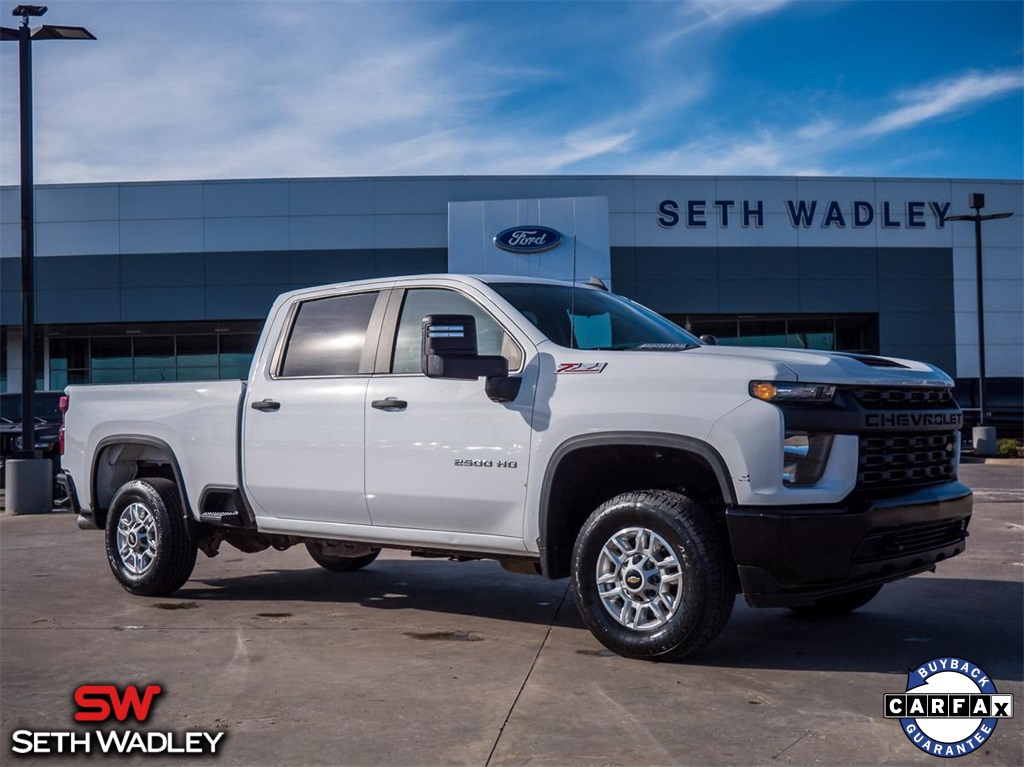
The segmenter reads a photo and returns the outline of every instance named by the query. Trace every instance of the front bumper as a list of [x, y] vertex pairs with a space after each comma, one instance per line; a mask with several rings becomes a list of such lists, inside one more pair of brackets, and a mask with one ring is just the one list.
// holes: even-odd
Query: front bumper
[[743, 592], [748, 603], [755, 607], [807, 605], [820, 598], [868, 586], [885, 583], [934, 568], [935, 563], [964, 552], [973, 503], [970, 489], [956, 481], [912, 491], [895, 497], [855, 501], [837, 506], [780, 508], [735, 507], [726, 511], [729, 534]]

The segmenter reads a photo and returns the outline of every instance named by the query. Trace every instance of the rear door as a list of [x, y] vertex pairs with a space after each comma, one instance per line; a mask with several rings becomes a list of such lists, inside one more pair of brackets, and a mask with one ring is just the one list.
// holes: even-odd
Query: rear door
[[372, 289], [313, 298], [295, 303], [268, 368], [250, 382], [244, 410], [243, 463], [245, 485], [259, 516], [316, 522], [370, 524], [364, 489], [364, 453], [365, 395], [373, 367], [386, 295]]

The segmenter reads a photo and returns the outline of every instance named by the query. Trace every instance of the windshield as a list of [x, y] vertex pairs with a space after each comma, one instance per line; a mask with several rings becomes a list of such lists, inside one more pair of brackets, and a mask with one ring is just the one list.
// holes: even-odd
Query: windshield
[[533, 283], [491, 283], [490, 287], [510, 303], [554, 343], [571, 348], [598, 350], [680, 350], [700, 346], [698, 339], [662, 316], [619, 296], [590, 288], [573, 288], [568, 285]]

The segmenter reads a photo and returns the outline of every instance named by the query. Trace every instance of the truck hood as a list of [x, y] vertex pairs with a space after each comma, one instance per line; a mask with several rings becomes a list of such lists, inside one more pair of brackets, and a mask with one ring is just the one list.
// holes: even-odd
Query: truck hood
[[918, 386], [937, 385], [951, 386], [953, 382], [949, 376], [933, 365], [917, 361], [860, 354], [777, 348], [704, 346], [679, 353], [699, 355], [709, 358], [747, 359], [780, 364], [790, 369], [798, 380], [807, 382], [870, 385]]

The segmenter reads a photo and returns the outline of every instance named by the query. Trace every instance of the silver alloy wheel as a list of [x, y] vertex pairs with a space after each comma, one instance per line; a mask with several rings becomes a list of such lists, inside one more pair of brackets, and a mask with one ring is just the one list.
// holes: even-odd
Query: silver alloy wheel
[[156, 558], [158, 539], [155, 516], [145, 505], [136, 502], [129, 505], [122, 511], [118, 520], [116, 538], [118, 551], [125, 569], [133, 576], [143, 576], [152, 566]]
[[627, 628], [644, 631], [654, 630], [667, 624], [679, 610], [683, 587], [682, 567], [675, 550], [663, 537], [648, 528], [630, 527], [621, 530], [610, 537], [601, 549], [596, 566], [596, 581], [598, 594], [605, 609], [618, 623]]

